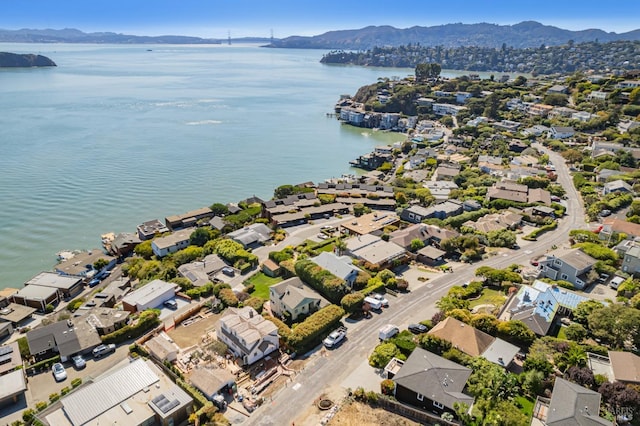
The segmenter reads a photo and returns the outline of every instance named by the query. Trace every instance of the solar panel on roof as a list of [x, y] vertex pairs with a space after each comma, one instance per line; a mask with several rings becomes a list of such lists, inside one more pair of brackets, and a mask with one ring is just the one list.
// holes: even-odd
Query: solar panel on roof
[[169, 401], [164, 394], [162, 394], [152, 399], [152, 401], [164, 415], [180, 404], [178, 400], [176, 399]]

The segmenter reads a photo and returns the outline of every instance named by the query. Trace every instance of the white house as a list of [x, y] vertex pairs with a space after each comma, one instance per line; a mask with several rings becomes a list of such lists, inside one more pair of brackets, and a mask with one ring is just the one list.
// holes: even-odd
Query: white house
[[150, 308], [158, 307], [171, 298], [175, 297], [176, 284], [170, 283], [157, 279], [150, 282], [144, 286], [126, 295], [122, 300], [123, 309], [132, 312], [140, 312]]
[[558, 139], [570, 138], [571, 137], [575, 134], [575, 130], [571, 127], [566, 127], [552, 126], [549, 133], [549, 138]]
[[433, 113], [437, 115], [449, 115], [456, 116], [458, 112], [467, 108], [465, 107], [456, 105], [448, 104], [434, 103], [432, 109], [433, 107]]
[[261, 316], [252, 307], [244, 307], [242, 308], [228, 308], [217, 324], [217, 338], [228, 346], [232, 353], [242, 361], [246, 365], [252, 364], [279, 348], [279, 339], [278, 330], [275, 324]]
[[163, 257], [167, 255], [188, 247], [190, 237], [194, 230], [192, 227], [174, 232], [168, 236], [157, 238], [152, 241], [152, 249], [154, 254], [159, 257]]

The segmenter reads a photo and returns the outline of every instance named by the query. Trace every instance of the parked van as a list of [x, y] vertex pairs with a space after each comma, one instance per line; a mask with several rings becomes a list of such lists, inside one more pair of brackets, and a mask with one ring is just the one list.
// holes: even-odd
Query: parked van
[[388, 324], [379, 329], [379, 339], [382, 341], [386, 340], [393, 337], [399, 333], [399, 328], [396, 326], [392, 324]]
[[382, 301], [376, 299], [376, 298], [369, 296], [368, 296], [364, 298], [364, 303], [368, 303], [373, 310], [380, 310], [382, 307]]
[[619, 285], [623, 283], [626, 280], [622, 277], [616, 276], [610, 281], [609, 286], [613, 289], [618, 289]]

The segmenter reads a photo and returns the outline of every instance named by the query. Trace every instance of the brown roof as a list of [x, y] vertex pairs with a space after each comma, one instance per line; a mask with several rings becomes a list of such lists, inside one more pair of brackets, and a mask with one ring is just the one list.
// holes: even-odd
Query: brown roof
[[439, 323], [431, 329], [428, 333], [442, 339], [450, 342], [452, 346], [471, 356], [481, 356], [496, 338], [483, 332], [452, 317], [448, 317]]
[[640, 224], [631, 223], [617, 218], [608, 219], [603, 222], [604, 228], [610, 228], [612, 231], [624, 233], [630, 236], [640, 236]]
[[612, 351], [608, 353], [615, 380], [625, 382], [640, 383], [640, 357], [630, 352]]

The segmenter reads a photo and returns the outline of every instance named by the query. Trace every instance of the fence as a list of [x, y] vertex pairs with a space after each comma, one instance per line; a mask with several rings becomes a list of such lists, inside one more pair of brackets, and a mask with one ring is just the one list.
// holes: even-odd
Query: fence
[[391, 399], [380, 397], [377, 403], [384, 409], [408, 418], [413, 419], [426, 425], [433, 426], [439, 425], [446, 426], [460, 426], [461, 423], [445, 420], [434, 414], [428, 413], [424, 411], [413, 408]]

